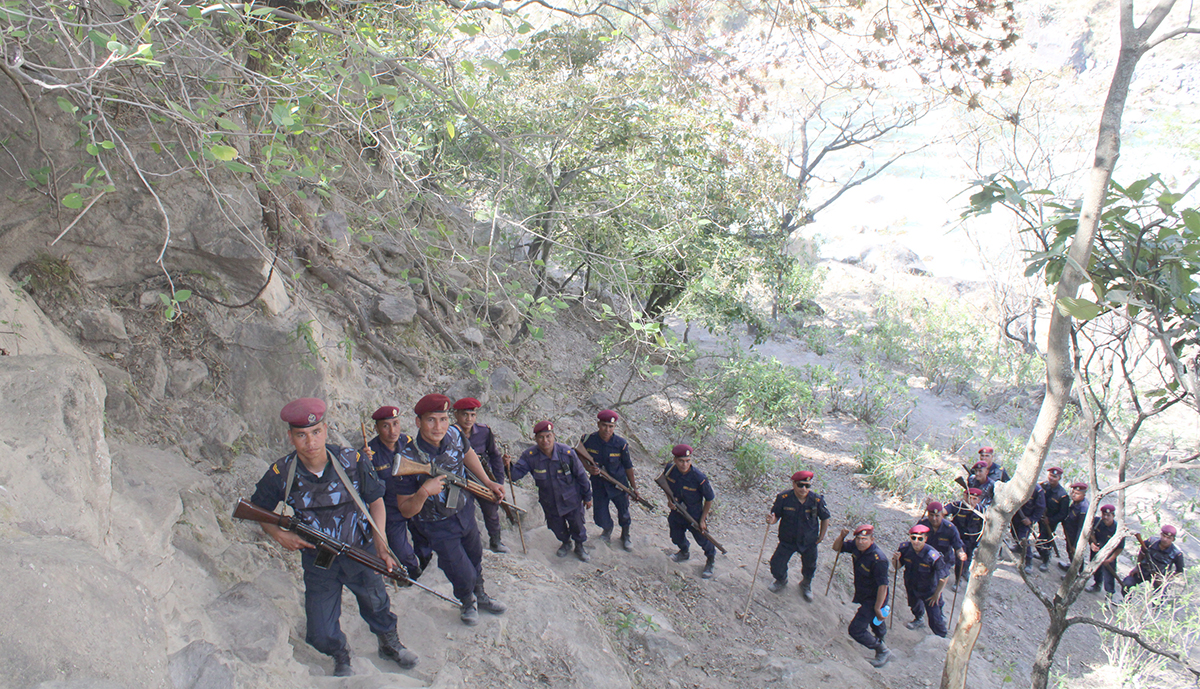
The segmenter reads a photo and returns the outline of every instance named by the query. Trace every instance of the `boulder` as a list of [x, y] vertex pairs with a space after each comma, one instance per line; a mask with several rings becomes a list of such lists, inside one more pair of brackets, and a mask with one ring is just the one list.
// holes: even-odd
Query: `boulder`
[[7, 353], [3, 356], [20, 356], [50, 354], [59, 354], [86, 360], [86, 355], [60, 330], [52, 324], [30, 296], [17, 287], [7, 275], [0, 274], [0, 313], [7, 322], [0, 327], [0, 349]]
[[465, 341], [473, 345], [480, 347], [484, 345], [484, 337], [483, 333], [479, 328], [473, 327], [467, 327], [460, 332], [460, 337]]
[[174, 397], [179, 397], [185, 395], [193, 390], [208, 378], [209, 372], [207, 365], [200, 360], [188, 359], [190, 360], [172, 361], [169, 367], [169, 374], [165, 389]]
[[251, 583], [240, 583], [224, 593], [207, 607], [207, 612], [233, 655], [243, 661], [253, 664], [269, 663], [282, 666], [293, 654], [288, 642], [289, 626], [269, 599]]
[[385, 325], [406, 325], [412, 322], [417, 313], [417, 307], [411, 288], [404, 286], [400, 286], [395, 293], [382, 294], [377, 300], [372, 311], [372, 320]]
[[520, 378], [510, 367], [502, 366], [495, 369], [489, 377], [491, 392], [500, 402], [518, 402], [527, 397], [532, 391], [531, 386]]
[[85, 309], [79, 313], [79, 321], [81, 329], [81, 339], [88, 341], [111, 342], [122, 342], [129, 339], [125, 326], [124, 320], [119, 314], [107, 309]]
[[926, 276], [930, 274], [917, 254], [907, 247], [895, 242], [887, 244], [868, 247], [859, 254], [857, 263], [871, 272], [896, 272], [922, 276]]
[[191, 643], [179, 651], [171, 655], [168, 667], [172, 684], [175, 689], [234, 689], [237, 685], [235, 676], [232, 670], [222, 662], [220, 652], [210, 643], [198, 640]]

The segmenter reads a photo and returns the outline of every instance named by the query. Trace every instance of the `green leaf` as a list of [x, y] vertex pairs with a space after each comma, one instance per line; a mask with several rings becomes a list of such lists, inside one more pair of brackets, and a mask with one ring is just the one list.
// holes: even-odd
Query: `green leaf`
[[238, 151], [234, 147], [223, 145], [213, 145], [208, 149], [212, 156], [218, 160], [225, 161], [230, 161], [238, 157]]
[[509, 76], [507, 70], [503, 65], [496, 61], [488, 58], [481, 58], [480, 63], [484, 68], [503, 79], [508, 80]]
[[229, 171], [240, 173], [251, 173], [255, 170], [253, 167], [237, 161], [227, 161], [223, 164]]
[[469, 60], [463, 60], [460, 64], [465, 74], [469, 76], [473, 75], [475, 71], [475, 67], [474, 63]]
[[[194, 20], [198, 20], [202, 18], [202, 8], [197, 5], [192, 5], [188, 7], [187, 12], [188, 17]], [[120, 2], [128, 2], [128, 0], [114, 0]]]
[[519, 60], [522, 56], [522, 51], [517, 48], [513, 48], [508, 50], [503, 53], [503, 57], [507, 60], [512, 61]]
[[475, 24], [464, 23], [456, 26], [457, 29], [468, 36], [474, 36], [478, 34], [482, 31], [481, 27]]
[[96, 144], [92, 143], [88, 143], [85, 147], [85, 151], [90, 155], [95, 156], [99, 155], [100, 149]]
[[216, 124], [222, 129], [229, 131], [238, 131], [239, 129], [238, 125], [229, 118], [219, 116], [215, 118]]
[[1150, 185], [1154, 181], [1154, 177], [1144, 179], [1134, 182], [1125, 189], [1125, 195], [1136, 201], [1140, 201], [1142, 198], [1145, 191]]
[[1064, 297], [1058, 300], [1058, 307], [1061, 314], [1070, 316], [1078, 320], [1085, 321], [1094, 319], [1104, 311], [1101, 306], [1091, 301], [1079, 298]]
[[518, 26], [516, 30], [518, 34], [525, 34], [533, 30], [533, 26], [527, 22], [523, 22], [522, 24]]
[[68, 114], [74, 114], [78, 111], [78, 107], [62, 96], [57, 96], [57, 104], [62, 111]]
[[107, 140], [100, 143], [100, 147], [107, 150], [111, 150], [115, 149], [115, 143], [109, 140]]
[[449, 138], [452, 139], [455, 137], [455, 128], [453, 122], [447, 121], [445, 125]]
[[171, 301], [170, 297], [164, 293], [158, 293], [158, 297], [164, 306], [168, 306]]
[[71, 193], [64, 197], [61, 202], [64, 207], [71, 209], [80, 209], [84, 204], [84, 200], [83, 196], [77, 193]]
[[191, 290], [183, 289], [175, 291], [174, 298], [176, 302], [183, 302], [189, 299], [192, 295]]
[[679, 31], [680, 27], [670, 18], [662, 15], [662, 20], [665, 26], [670, 29], [674, 31]]
[[1185, 224], [1188, 229], [1194, 232], [1200, 233], [1200, 212], [1198, 212], [1194, 209], [1186, 209], [1181, 212], [1181, 215]]
[[467, 93], [464, 98], [467, 109], [474, 109], [476, 102], [476, 96], [472, 93]]

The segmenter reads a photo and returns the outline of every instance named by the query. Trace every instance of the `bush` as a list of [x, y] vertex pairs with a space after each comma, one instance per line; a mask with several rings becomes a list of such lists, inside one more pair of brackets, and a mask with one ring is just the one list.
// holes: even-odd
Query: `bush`
[[751, 488], [759, 484], [775, 467], [776, 463], [769, 445], [759, 440], [750, 440], [739, 443], [734, 450], [734, 479], [735, 485], [744, 490]]
[[697, 438], [704, 438], [732, 415], [732, 426], [744, 428], [752, 423], [776, 429], [788, 423], [804, 428], [824, 410], [824, 403], [817, 388], [819, 378], [810, 368], [800, 370], [771, 359], [734, 355], [722, 362], [711, 376], [692, 380], [693, 388], [698, 391], [690, 404], [685, 426]]

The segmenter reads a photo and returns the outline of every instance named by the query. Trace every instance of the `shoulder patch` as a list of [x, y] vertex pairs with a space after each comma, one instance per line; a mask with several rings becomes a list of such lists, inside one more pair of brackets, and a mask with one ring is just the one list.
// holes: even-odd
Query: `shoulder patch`
[[276, 474], [279, 474], [280, 472], [278, 465], [278, 463], [273, 463], [271, 467], [272, 471]]

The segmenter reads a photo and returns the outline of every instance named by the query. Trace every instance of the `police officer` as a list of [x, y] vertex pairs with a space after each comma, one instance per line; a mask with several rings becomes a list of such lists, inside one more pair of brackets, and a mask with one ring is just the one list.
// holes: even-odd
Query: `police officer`
[[979, 510], [985, 510], [990, 506], [994, 499], [994, 484], [988, 477], [988, 473], [990, 465], [985, 461], [980, 460], [972, 466], [973, 473], [967, 480], [967, 484], [968, 488], [974, 488], [980, 490], [980, 500], [978, 506]]
[[1046, 510], [1045, 493], [1040, 484], [1035, 484], [1031, 496], [1013, 516], [1011, 520], [1011, 525], [1017, 544], [1017, 548], [1023, 548], [1024, 563], [1023, 567], [1025, 574], [1031, 574], [1034, 550], [1030, 542], [1033, 525], [1039, 523]]
[[1067, 513], [1062, 522], [1067, 553], [1067, 560], [1058, 562], [1061, 569], [1065, 570], [1069, 568], [1071, 562], [1074, 558], [1075, 548], [1082, 530], [1089, 506], [1086, 496], [1088, 485], [1082, 482], [1075, 482], [1070, 485], [1070, 491], [1069, 495], [1071, 500]]
[[[1095, 560], [1100, 550], [1115, 536], [1118, 526], [1115, 520], [1115, 507], [1109, 503], [1100, 507], [1100, 516], [1094, 518], [1090, 538], [1090, 560]], [[1116, 547], [1101, 563], [1093, 575], [1093, 582], [1086, 590], [1093, 593], [1099, 591], [1102, 585], [1109, 598], [1115, 602], [1119, 602], [1119, 597], [1115, 589], [1116, 581], [1115, 567], [1117, 558], [1123, 550], [1125, 538], [1121, 538]]]
[[994, 447], [986, 446], [980, 448], [978, 452], [980, 459], [988, 464], [988, 478], [994, 484], [1010, 481], [1010, 478], [1006, 471], [999, 464], [995, 462]]
[[[615, 479], [637, 493], [635, 474], [627, 441], [614, 433], [619, 416], [614, 410], [604, 410], [598, 413], [597, 431], [583, 438], [575, 449], [582, 456], [589, 457], [598, 469], [602, 469]], [[602, 478], [597, 469], [591, 479], [594, 500], [593, 515], [594, 523], [602, 530], [600, 538], [609, 543], [614, 525], [609, 507], [610, 501], [617, 509], [617, 522], [621, 527], [620, 543], [624, 550], [631, 551], [631, 538], [629, 532], [631, 521], [629, 497], [626, 493]]]
[[393, 406], [381, 406], [372, 415], [378, 435], [367, 443], [371, 453], [372, 463], [378, 477], [385, 487], [384, 502], [386, 513], [386, 536], [392, 552], [405, 567], [413, 580], [419, 578], [423, 569], [413, 545], [409, 539], [409, 521], [400, 513], [397, 502], [396, 478], [393, 474], [396, 455], [400, 447], [411, 442], [411, 437], [401, 431], [400, 408]]
[[[505, 463], [502, 455], [497, 449], [493, 432], [488, 426], [477, 422], [478, 409], [483, 405], [476, 399], [467, 397], [457, 400], [453, 406], [456, 423], [465, 436], [486, 470], [490, 472], [490, 478], [502, 483], [505, 475]], [[497, 553], [506, 553], [510, 550], [501, 542], [500, 505], [485, 501], [479, 503], [489, 537], [489, 549]]]
[[[883, 667], [890, 659], [892, 654], [884, 642], [886, 631], [885, 620], [890, 611], [888, 604], [888, 559], [874, 543], [872, 524], [862, 524], [854, 530], [853, 547], [849, 549], [854, 573], [854, 596], [852, 602], [859, 604], [859, 608], [849, 624], [848, 633], [857, 643], [875, 651], [875, 658], [868, 660], [875, 668]], [[832, 544], [833, 550], [841, 553], [844, 549], [844, 538], [851, 532], [844, 528]]]
[[904, 566], [904, 580], [909, 606], [914, 619], [904, 625], [912, 631], [924, 625], [924, 616], [928, 612], [930, 630], [936, 635], [944, 638], [948, 633], [943, 613], [943, 601], [941, 595], [950, 575], [949, 561], [938, 551], [925, 543], [931, 528], [923, 524], [917, 524], [909, 529], [909, 542], [901, 544], [893, 556], [892, 563], [894, 567]]
[[811, 485], [814, 475], [812, 471], [798, 471], [792, 475], [793, 488], [778, 494], [771, 509], [766, 518], [769, 525], [780, 520], [779, 543], [770, 561], [771, 572], [775, 580], [770, 586], [771, 592], [778, 592], [786, 588], [788, 577], [788, 564], [795, 553], [801, 553], [802, 570], [801, 593], [806, 601], [812, 602], [811, 582], [817, 567], [817, 547], [826, 535], [830, 515], [823, 496], [811, 491]]
[[[665, 491], [669, 505], [668, 525], [672, 542], [679, 548], [670, 558], [677, 563], [687, 561], [690, 557], [687, 535], [688, 531], [706, 556], [706, 563], [701, 576], [706, 579], [713, 577], [716, 549], [706, 536], [707, 520], [715, 495], [711, 484], [703, 473], [692, 465], [693, 448], [685, 444], [677, 444], [672, 448], [673, 462], [664, 466], [663, 476], [670, 489]], [[699, 524], [700, 530], [693, 528], [684, 517], [676, 512], [675, 505], [680, 505]]]
[[541, 421], [534, 426], [535, 446], [527, 449], [511, 467], [511, 480], [516, 481], [531, 473], [538, 490], [539, 501], [544, 513], [547, 526], [561, 543], [556, 556], [564, 557], [571, 552], [571, 540], [575, 541], [574, 550], [580, 561], [588, 562], [590, 557], [584, 544], [587, 540], [585, 507], [592, 505], [592, 488], [582, 464], [575, 451], [564, 444], [557, 443], [551, 421]]
[[[454, 595], [460, 602], [460, 618], [464, 624], [475, 625], [478, 621], [478, 608], [493, 614], [502, 614], [507, 607], [486, 595], [482, 570], [482, 544], [474, 513], [474, 498], [469, 492], [447, 483], [443, 476], [410, 475], [397, 478], [398, 505], [402, 514], [411, 520], [415, 530], [437, 554], [439, 567], [453, 586]], [[450, 425], [449, 414], [452, 402], [445, 395], [431, 394], [420, 399], [414, 408], [419, 433], [398, 452], [406, 459], [425, 464], [433, 464], [464, 479], [471, 473], [476, 481], [489, 489], [500, 499], [504, 494], [503, 486], [488, 479], [477, 456], [458, 427]]]
[[[373, 542], [376, 554], [390, 569], [399, 566], [389, 553], [385, 535], [367, 521], [363, 506], [376, 525], [383, 524], [386, 516], [383, 497], [386, 489], [367, 460], [353, 449], [326, 444], [325, 403], [317, 398], [300, 398], [282, 408], [280, 418], [289, 425], [288, 438], [295, 451], [272, 464], [257, 485], [250, 502], [261, 508], [273, 511], [281, 501], [294, 509], [296, 519], [342, 542], [361, 548]], [[305, 587], [306, 641], [319, 651], [335, 658], [334, 676], [352, 675], [351, 655], [340, 622], [342, 587], [349, 588], [357, 599], [360, 614], [378, 639], [380, 656], [390, 658], [406, 669], [416, 665], [418, 657], [400, 643], [397, 633], [397, 617], [390, 611], [390, 601], [380, 574], [348, 558], [336, 556], [327, 562], [319, 562], [316, 546], [295, 533], [264, 523], [263, 530], [289, 551], [301, 550]]]
[[[1122, 582], [1123, 588], [1128, 589], [1150, 579], [1154, 589], [1158, 589], [1168, 576], [1184, 574], [1184, 555], [1175, 544], [1177, 529], [1172, 525], [1163, 525], [1159, 538], [1152, 538], [1145, 542], [1145, 546], [1139, 550], [1137, 565]], [[1174, 572], [1167, 572], [1173, 566]]]
[[962, 542], [965, 559], [954, 558], [956, 581], [951, 586], [952, 590], [957, 592], [959, 584], [970, 576], [970, 564], [982, 533], [984, 516], [979, 507], [982, 491], [977, 488], [967, 488], [964, 499], [945, 506], [947, 515], [959, 533]]
[[944, 506], [939, 501], [931, 501], [927, 504], [925, 516], [917, 523], [929, 527], [928, 537], [928, 544], [938, 550], [948, 563], [953, 562], [966, 562], [967, 558], [960, 533], [953, 523], [944, 518]]
[[1070, 496], [1060, 483], [1063, 471], [1060, 467], [1051, 467], [1047, 472], [1047, 480], [1041, 483], [1045, 498], [1046, 507], [1044, 515], [1039, 522], [1038, 551], [1042, 561], [1038, 569], [1045, 573], [1049, 568], [1050, 552], [1055, 536], [1055, 531], [1067, 516], [1072, 503]]

